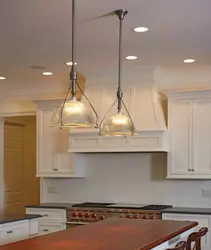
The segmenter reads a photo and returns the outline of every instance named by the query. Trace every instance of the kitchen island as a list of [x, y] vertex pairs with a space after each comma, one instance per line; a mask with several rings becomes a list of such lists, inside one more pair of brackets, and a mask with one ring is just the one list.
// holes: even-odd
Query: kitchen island
[[38, 235], [38, 219], [43, 216], [37, 215], [31, 215], [21, 214], [23, 215], [17, 214], [19, 215], [0, 215], [0, 245], [3, 245], [23, 240], [28, 239], [37, 235]]
[[42, 250], [48, 249], [55, 250], [97, 250], [150, 250], [163, 250], [181, 240], [193, 231], [195, 226], [197, 226], [197, 222], [180, 222], [174, 221], [148, 220], [111, 219], [107, 219], [103, 221], [97, 222], [63, 231], [44, 236], [31, 239], [0, 247], [0, 250], [27, 250], [31, 249]]

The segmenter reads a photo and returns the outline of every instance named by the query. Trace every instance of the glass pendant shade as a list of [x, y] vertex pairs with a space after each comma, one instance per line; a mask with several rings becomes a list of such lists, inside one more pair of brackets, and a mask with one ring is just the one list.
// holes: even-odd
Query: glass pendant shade
[[118, 136], [130, 136], [134, 134], [134, 127], [132, 122], [130, 118], [126, 116], [122, 113], [118, 113], [115, 115], [110, 117], [104, 124], [102, 130], [102, 134], [106, 136], [107, 135], [113, 136], [111, 135]]
[[96, 125], [96, 121], [92, 111], [83, 103], [79, 101], [75, 100], [71, 100], [67, 101], [63, 104], [55, 111], [51, 121], [51, 125], [53, 126], [64, 127], [79, 127], [83, 128], [90, 127], [95, 127]]

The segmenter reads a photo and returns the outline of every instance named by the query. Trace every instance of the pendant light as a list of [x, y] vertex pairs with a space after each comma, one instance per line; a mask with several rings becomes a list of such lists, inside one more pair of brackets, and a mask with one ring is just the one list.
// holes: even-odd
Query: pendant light
[[[69, 76], [71, 83], [64, 100], [60, 107], [55, 111], [51, 120], [51, 125], [62, 128], [65, 127], [69, 128], [73, 127], [78, 128], [86, 128], [93, 127], [98, 128], [98, 116], [93, 106], [87, 97], [84, 93], [77, 81], [76, 63], [75, 56], [75, 0], [72, 0], [72, 66], [71, 71]], [[89, 105], [89, 107], [80, 101], [77, 100], [76, 95], [76, 86], [78, 87], [81, 93], [87, 101]]]
[[[100, 124], [100, 135], [121, 136], [130, 136], [135, 135], [135, 128], [131, 117], [129, 113], [123, 100], [123, 92], [121, 84], [121, 80], [122, 74], [121, 75], [122, 67], [122, 23], [125, 16], [128, 12], [129, 11], [122, 9], [124, 10], [118, 10], [114, 12], [118, 17], [119, 19], [119, 56], [118, 60], [119, 68], [118, 77], [118, 81], [117, 98], [111, 107], [105, 115], [102, 120]], [[117, 114], [107, 119], [108, 114], [111, 110], [117, 103]], [[122, 110], [124, 109], [125, 111]]]

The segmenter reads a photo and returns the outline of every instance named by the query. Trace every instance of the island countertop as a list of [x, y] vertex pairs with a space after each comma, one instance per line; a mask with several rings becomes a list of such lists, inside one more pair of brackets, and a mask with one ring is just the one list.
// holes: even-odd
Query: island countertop
[[23, 214], [19, 214], [17, 215], [0, 215], [0, 225], [9, 223], [14, 222], [25, 220], [37, 219], [43, 216], [39, 215], [33, 215]]
[[0, 250], [30, 250], [28, 249], [44, 250], [48, 249], [55, 250], [94, 250], [143, 250], [149, 250], [189, 230], [197, 225], [197, 222], [185, 222], [154, 220], [154, 221], [119, 219], [106, 219], [106, 220], [78, 227], [36, 238], [31, 239], [0, 247]]

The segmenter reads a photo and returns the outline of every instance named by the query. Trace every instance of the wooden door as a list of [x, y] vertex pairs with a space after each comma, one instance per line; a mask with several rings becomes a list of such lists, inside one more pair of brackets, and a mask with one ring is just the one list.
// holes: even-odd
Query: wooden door
[[24, 205], [36, 204], [40, 202], [40, 180], [36, 176], [36, 116], [30, 116], [28, 117], [18, 117], [10, 118], [5, 120], [4, 135], [4, 188], [5, 186], [4, 195], [4, 212], [7, 214], [14, 214], [25, 213]]
[[23, 182], [24, 175], [23, 154], [23, 128], [24, 130], [23, 124], [17, 123], [13, 123], [5, 122], [4, 139], [4, 212], [7, 214], [16, 213], [16, 214], [20, 213], [24, 213], [24, 207]]

